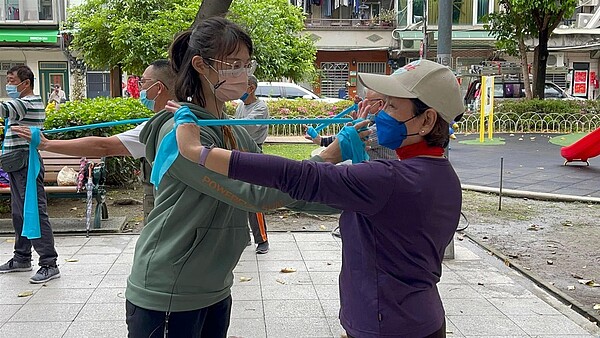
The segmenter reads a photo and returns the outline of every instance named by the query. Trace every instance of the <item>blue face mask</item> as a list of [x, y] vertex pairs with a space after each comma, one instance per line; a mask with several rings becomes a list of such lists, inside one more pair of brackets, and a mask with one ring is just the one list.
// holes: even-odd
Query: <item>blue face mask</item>
[[375, 118], [375, 122], [377, 129], [377, 135], [379, 144], [390, 149], [394, 150], [400, 147], [407, 136], [419, 135], [417, 134], [419, 133], [407, 134], [407, 129], [405, 123], [416, 117], [416, 115], [405, 121], [399, 121], [387, 114], [384, 110], [380, 110]]
[[244, 101], [248, 98], [249, 94], [246, 92], [241, 96], [240, 100]]
[[16, 85], [8, 84], [6, 84], [5, 88], [8, 96], [12, 98], [12, 99], [16, 99], [20, 97], [20, 92], [18, 91], [18, 87], [22, 82]]
[[155, 101], [147, 98], [147, 90], [141, 90], [140, 93], [140, 97], [139, 99], [142, 104], [147, 108], [153, 111], [154, 111]]

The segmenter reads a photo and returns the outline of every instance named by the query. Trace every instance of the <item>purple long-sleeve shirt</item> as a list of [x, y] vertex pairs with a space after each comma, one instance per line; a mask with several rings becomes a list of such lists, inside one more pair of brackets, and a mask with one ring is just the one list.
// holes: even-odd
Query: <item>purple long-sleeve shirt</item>
[[457, 227], [461, 206], [461, 189], [458, 177], [447, 159], [419, 157], [403, 160], [377, 160], [344, 167], [308, 161], [297, 162], [274, 156], [245, 153], [233, 151], [229, 168], [229, 177], [256, 184], [276, 188], [288, 193], [295, 199], [320, 202], [342, 210], [340, 221], [340, 230], [343, 242], [340, 281], [340, 319], [347, 332], [354, 337], [423, 337], [440, 329], [444, 320], [444, 311], [436, 285], [440, 280], [443, 254]]

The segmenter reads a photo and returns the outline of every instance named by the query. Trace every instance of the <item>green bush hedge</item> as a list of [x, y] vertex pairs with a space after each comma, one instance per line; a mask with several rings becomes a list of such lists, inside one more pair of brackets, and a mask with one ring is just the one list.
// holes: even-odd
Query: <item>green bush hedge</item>
[[[269, 109], [270, 118], [292, 119], [301, 118], [328, 118], [333, 116], [353, 104], [353, 102], [348, 100], [344, 100], [334, 104], [305, 99], [296, 99], [292, 100], [265, 100]], [[226, 107], [226, 113], [231, 116], [234, 116], [236, 103], [227, 102]]]
[[[58, 112], [49, 107], [45, 124], [45, 130], [105, 122], [152, 117], [154, 113], [143, 106], [138, 100], [129, 98], [95, 98], [68, 102], [61, 104]], [[136, 180], [136, 174], [140, 167], [139, 161], [129, 157], [110, 157], [106, 162], [108, 172], [107, 185], [128, 185]], [[46, 135], [50, 139], [70, 139], [88, 136], [111, 136], [135, 127], [135, 125], [121, 125], [108, 128], [101, 128], [52, 134]]]

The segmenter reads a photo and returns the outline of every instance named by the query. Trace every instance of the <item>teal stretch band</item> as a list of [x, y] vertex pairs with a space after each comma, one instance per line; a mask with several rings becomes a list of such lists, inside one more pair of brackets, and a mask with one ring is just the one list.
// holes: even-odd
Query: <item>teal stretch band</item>
[[[311, 124], [326, 123], [330, 124], [351, 122], [353, 120], [349, 118], [317, 118], [313, 119], [284, 119], [280, 120], [274, 119], [262, 119], [240, 120], [201, 120], [197, 123], [202, 126], [242, 125], [272, 125], [295, 124]], [[140, 119], [136, 119], [117, 121], [105, 122], [86, 125], [52, 129], [43, 131], [44, 134], [50, 134], [74, 131], [110, 127], [128, 124], [139, 124], [148, 120], [148, 118], [142, 118]]]
[[150, 119], [148, 118], [142, 118], [138, 119], [133, 119], [118, 121], [105, 122], [93, 124], [67, 127], [48, 130], [43, 131], [44, 134], [49, 134], [66, 132], [82, 130], [93, 129], [98, 128], [111, 127], [119, 125], [132, 124], [140, 124]]
[[[342, 160], [344, 161], [349, 159], [352, 160], [352, 163], [358, 163], [369, 160], [369, 156], [365, 150], [365, 146], [364, 142], [360, 139], [359, 132], [367, 129], [364, 128], [358, 131], [352, 126], [345, 126], [337, 135], [336, 137], [339, 143], [342, 155]], [[354, 124], [356, 124], [364, 119], [357, 119]]]
[[179, 125], [183, 123], [193, 123], [198, 124], [199, 122], [198, 118], [191, 112], [188, 106], [182, 106], [174, 113], [174, 121], [175, 121], [173, 129], [163, 138], [156, 153], [150, 179], [150, 182], [154, 185], [155, 189], [158, 189], [161, 179], [175, 161], [179, 154], [176, 137], [176, 130]]
[[32, 137], [30, 142], [28, 164], [27, 179], [26, 183], [24, 207], [23, 226], [21, 235], [31, 240], [41, 238], [41, 233], [39, 215], [39, 211], [37, 191], [37, 180], [40, 170], [40, 161], [37, 149], [40, 142], [40, 129], [35, 127], [30, 127]]
[[319, 132], [331, 124], [336, 122], [330, 122], [336, 119], [340, 118], [351, 113], [352, 111], [357, 110], [358, 110], [358, 105], [354, 104], [336, 115], [331, 119], [328, 120], [328, 122], [323, 123], [315, 128], [311, 127], [308, 128], [307, 133], [307, 134], [313, 138], [316, 138], [319, 134]]

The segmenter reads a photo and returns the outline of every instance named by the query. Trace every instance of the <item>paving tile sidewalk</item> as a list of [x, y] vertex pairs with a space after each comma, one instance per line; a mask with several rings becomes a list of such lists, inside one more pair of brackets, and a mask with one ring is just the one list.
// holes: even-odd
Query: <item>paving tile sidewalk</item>
[[[126, 337], [124, 293], [127, 278], [132, 262], [137, 235], [105, 235], [88, 238], [70, 236], [55, 238], [60, 257], [62, 278], [43, 285], [28, 284], [29, 272], [0, 275], [0, 337], [118, 337]], [[326, 233], [270, 233], [271, 251], [266, 255], [256, 255], [251, 246], [244, 252], [235, 271], [232, 318], [229, 336], [242, 337], [339, 337], [343, 332], [337, 318], [339, 300], [337, 279], [341, 263], [341, 242]], [[456, 259], [444, 262], [444, 273], [439, 288], [446, 308], [448, 337], [488, 337], [493, 336], [530, 337], [599, 337], [598, 328], [541, 290], [534, 287], [532, 283], [467, 240], [456, 242]], [[0, 262], [11, 258], [13, 243], [9, 237], [0, 237]], [[279, 271], [285, 267], [295, 268], [297, 272], [284, 274]], [[19, 292], [34, 291], [31, 297], [17, 297]]]

